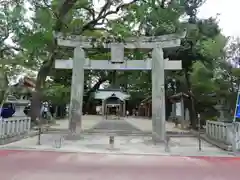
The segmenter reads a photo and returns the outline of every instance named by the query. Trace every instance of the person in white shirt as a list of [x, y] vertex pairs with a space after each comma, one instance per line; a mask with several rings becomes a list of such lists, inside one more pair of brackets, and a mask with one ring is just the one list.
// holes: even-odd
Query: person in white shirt
[[42, 117], [46, 119], [47, 119], [48, 107], [46, 103], [43, 103], [42, 110]]
[[129, 111], [127, 109], [126, 114], [127, 118], [129, 115]]

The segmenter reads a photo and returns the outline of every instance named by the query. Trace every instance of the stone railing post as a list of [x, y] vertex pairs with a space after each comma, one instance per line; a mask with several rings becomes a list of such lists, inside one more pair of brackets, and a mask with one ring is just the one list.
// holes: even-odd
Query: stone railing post
[[218, 122], [212, 121], [207, 121], [206, 124], [206, 135], [210, 138], [214, 140], [222, 142], [226, 144], [231, 144], [231, 130], [230, 130], [232, 126], [231, 123]]
[[30, 125], [31, 121], [30, 118], [26, 117], [14, 117], [6, 119], [1, 119], [0, 122], [0, 139], [2, 139], [10, 137], [19, 136], [19, 135], [29, 133], [30, 131], [31, 126]]
[[0, 137], [1, 139], [4, 135], [4, 131], [3, 124], [4, 126], [3, 120], [0, 116]]
[[28, 120], [28, 123], [27, 132], [30, 133], [31, 127], [31, 119], [30, 118], [26, 119]]

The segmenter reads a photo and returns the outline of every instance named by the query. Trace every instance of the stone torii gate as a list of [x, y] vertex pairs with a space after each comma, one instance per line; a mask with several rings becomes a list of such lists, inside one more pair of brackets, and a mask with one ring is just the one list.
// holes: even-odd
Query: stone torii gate
[[[55, 60], [55, 68], [60, 69], [72, 69], [73, 73], [72, 74], [71, 99], [70, 106], [70, 117], [69, 128], [73, 133], [81, 133], [81, 125], [82, 107], [84, 84], [84, 69], [105, 70], [152, 70], [152, 127], [153, 135], [161, 141], [165, 139], [166, 132], [165, 127], [165, 99], [164, 76], [164, 70], [180, 70], [182, 67], [181, 60], [174, 60], [164, 59], [163, 52], [163, 48], [171, 48], [180, 46], [181, 39], [185, 37], [186, 33], [185, 31], [181, 35], [177, 34], [166, 35], [155, 37], [137, 37], [125, 39], [124, 43], [115, 42], [105, 43], [104, 48], [111, 48], [111, 60], [90, 60], [86, 58], [83, 48], [93, 48], [91, 38], [82, 36], [71, 36], [65, 37], [58, 33], [57, 37], [59, 46], [74, 47], [74, 56], [72, 60]], [[133, 49], [137, 48], [144, 49], [152, 49], [152, 59], [140, 60], [125, 60], [124, 55], [124, 48]]]

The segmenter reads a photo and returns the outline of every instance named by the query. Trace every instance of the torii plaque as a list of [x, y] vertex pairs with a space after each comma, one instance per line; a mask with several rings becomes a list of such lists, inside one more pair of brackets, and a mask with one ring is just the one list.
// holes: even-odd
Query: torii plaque
[[[82, 36], [71, 36], [65, 37], [60, 34], [57, 35], [58, 39], [58, 45], [70, 47], [74, 47], [74, 56], [73, 60], [55, 60], [55, 68], [60, 69], [73, 69], [70, 110], [70, 118], [69, 129], [77, 134], [81, 132], [82, 101], [84, 82], [84, 69], [105, 70], [152, 70], [152, 130], [154, 135], [160, 140], [164, 141], [166, 132], [165, 129], [165, 99], [164, 76], [164, 70], [180, 70], [182, 67], [181, 60], [174, 60], [164, 59], [163, 54], [163, 49], [180, 46], [181, 39], [185, 37], [186, 33], [185, 31], [182, 35], [174, 34], [155, 37], [143, 37], [127, 38], [124, 43], [115, 42], [107, 43], [102, 43], [105, 48], [111, 48], [111, 61], [107, 60], [90, 60], [86, 58], [83, 48], [93, 48], [91, 38]], [[135, 48], [148, 49], [153, 49], [152, 54], [152, 59], [140, 60], [124, 60], [124, 48], [135, 49]]]

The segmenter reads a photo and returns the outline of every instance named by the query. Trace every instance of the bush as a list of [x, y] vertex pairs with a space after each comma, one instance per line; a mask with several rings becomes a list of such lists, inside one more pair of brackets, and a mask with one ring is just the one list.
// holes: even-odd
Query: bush
[[208, 119], [211, 121], [217, 121], [219, 119], [217, 118], [219, 117], [215, 116]]

